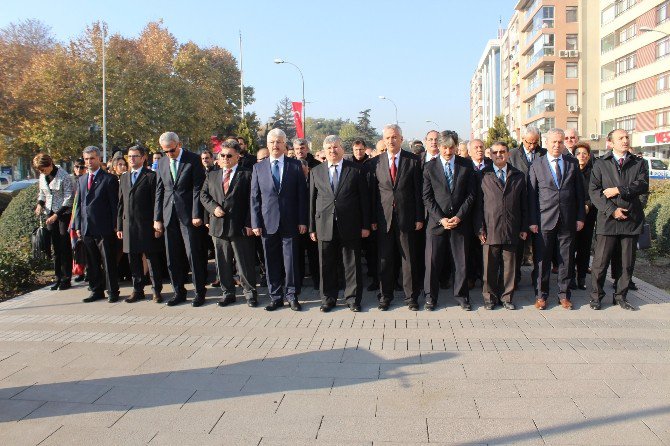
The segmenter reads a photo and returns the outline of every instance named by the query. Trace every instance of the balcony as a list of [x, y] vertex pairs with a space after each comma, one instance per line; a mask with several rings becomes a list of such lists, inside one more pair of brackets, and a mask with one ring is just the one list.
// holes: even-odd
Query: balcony
[[533, 107], [529, 108], [525, 119], [529, 119], [537, 115], [547, 112], [553, 112], [555, 109], [555, 102], [552, 100], [545, 100], [540, 102]]
[[546, 56], [554, 56], [554, 47], [543, 47], [543, 48], [531, 56], [529, 57], [526, 68], [529, 69], [537, 62], [541, 59]]
[[540, 0], [534, 0], [528, 7], [524, 16], [524, 20], [526, 21], [530, 19], [537, 8], [539, 1]]
[[554, 78], [553, 74], [545, 74], [542, 76], [537, 76], [531, 80], [528, 84], [526, 89], [526, 93], [530, 93], [544, 84], [554, 84]]

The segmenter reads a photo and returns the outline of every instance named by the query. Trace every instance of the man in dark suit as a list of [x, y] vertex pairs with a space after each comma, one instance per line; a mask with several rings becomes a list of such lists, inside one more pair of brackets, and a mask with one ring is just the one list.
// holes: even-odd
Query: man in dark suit
[[233, 261], [235, 261], [247, 303], [251, 307], [256, 307], [258, 303], [257, 299], [254, 249], [255, 249], [253, 233], [251, 229], [250, 202], [250, 193], [252, 170], [239, 165], [240, 147], [236, 141], [231, 139], [224, 142], [217, 161], [220, 168], [209, 172], [201, 193], [201, 201], [206, 211], [211, 214], [209, 232], [214, 241], [217, 269], [220, 279], [223, 296], [218, 305], [224, 307], [236, 301], [233, 274]]
[[[546, 154], [546, 150], [541, 147], [539, 130], [535, 127], [529, 126], [525, 130], [520, 147], [516, 149], [511, 150], [508, 162], [515, 168], [520, 171], [528, 178], [530, 167], [535, 160]], [[515, 277], [515, 285], [518, 286], [521, 278], [521, 265], [526, 264], [535, 265], [535, 254], [533, 250], [533, 246], [534, 234], [530, 233], [530, 237], [517, 245], [517, 259]], [[537, 272], [534, 268], [531, 274], [531, 282], [535, 284], [537, 280]]]
[[116, 234], [119, 183], [115, 176], [105, 172], [101, 168], [100, 150], [94, 146], [87, 146], [83, 152], [83, 157], [88, 173], [80, 176], [78, 184], [79, 190], [79, 204], [76, 208], [74, 227], [78, 237], [82, 239], [86, 248], [87, 272], [91, 294], [82, 301], [89, 303], [104, 297], [105, 284], [107, 289], [109, 302], [117, 302], [119, 295], [119, 291], [115, 240]]
[[286, 135], [282, 130], [276, 128], [267, 133], [267, 141], [270, 157], [254, 165], [251, 189], [251, 221], [254, 234], [262, 237], [265, 255], [267, 282], [272, 302], [264, 309], [272, 311], [284, 306], [284, 299], [289, 303], [292, 310], [300, 312], [301, 306], [297, 299], [300, 289], [298, 256], [299, 250], [299, 235], [307, 232], [308, 216], [308, 207], [307, 186], [301, 162], [286, 156]]
[[205, 268], [206, 256], [202, 244], [202, 239], [199, 227], [203, 225], [203, 208], [200, 202], [200, 192], [206, 175], [199, 156], [183, 149], [177, 133], [167, 132], [160, 135], [159, 144], [167, 156], [160, 159], [157, 174], [156, 198], [154, 213], [154, 228], [157, 232], [165, 233], [165, 240], [168, 264], [174, 295], [167, 303], [168, 306], [175, 306], [186, 301], [186, 290], [184, 286], [187, 267], [185, 260], [187, 258], [191, 269], [196, 296], [192, 303], [195, 308], [205, 303]]
[[611, 150], [594, 162], [589, 189], [589, 196], [598, 211], [596, 229], [597, 236], [592, 267], [591, 309], [599, 310], [605, 293], [603, 288], [607, 269], [611, 261], [615, 285], [614, 303], [618, 303], [623, 309], [630, 310], [636, 309], [626, 300], [634, 268], [638, 236], [643, 232], [644, 215], [641, 197], [649, 192], [649, 174], [646, 162], [640, 158], [630, 153], [630, 137], [627, 131], [617, 128], [607, 137]]
[[528, 226], [528, 216], [527, 181], [525, 175], [508, 163], [509, 153], [507, 143], [500, 141], [494, 143], [490, 149], [494, 164], [481, 170], [481, 192], [478, 196], [477, 216], [474, 226], [483, 249], [483, 294], [486, 309], [491, 310], [501, 302], [504, 307], [509, 310], [515, 309], [513, 299], [516, 264], [516, 245], [527, 238]]
[[117, 229], [117, 237], [123, 241], [123, 251], [128, 254], [133, 284], [133, 293], [124, 301], [131, 303], [145, 298], [144, 289], [144, 279], [143, 254], [146, 258], [153, 290], [153, 301], [157, 303], [162, 302], [162, 286], [160, 250], [162, 246], [158, 239], [161, 235], [153, 229], [153, 210], [155, 202], [156, 181], [156, 173], [143, 166], [146, 161], [146, 150], [141, 146], [134, 146], [128, 149], [128, 159], [130, 171], [121, 175], [120, 184]]
[[528, 185], [529, 227], [531, 232], [536, 234], [534, 246], [536, 263], [535, 267], [541, 276], [536, 288], [536, 308], [544, 310], [549, 294], [549, 282], [551, 274], [551, 264], [555, 246], [558, 246], [558, 296], [561, 306], [566, 309], [572, 309], [569, 286], [570, 276], [574, 259], [573, 242], [576, 232], [583, 228], [585, 215], [583, 182], [577, 161], [574, 157], [563, 156], [564, 146], [564, 132], [560, 129], [551, 129], [547, 134], [548, 152], [533, 163], [530, 168]]
[[428, 213], [427, 231], [431, 232], [426, 244], [424, 290], [426, 294], [425, 310], [432, 311], [437, 304], [441, 271], [445, 261], [449, 262], [454, 275], [453, 294], [463, 310], [470, 311], [469, 290], [467, 283], [467, 254], [472, 236], [472, 211], [475, 205], [476, 191], [478, 180], [470, 161], [455, 155], [458, 141], [450, 131], [440, 132], [439, 143], [440, 156], [425, 165], [423, 173], [423, 201]]
[[368, 185], [363, 172], [352, 162], [343, 159], [344, 153], [341, 140], [338, 136], [330, 135], [325, 138], [323, 145], [327, 161], [313, 169], [310, 174], [310, 235], [312, 240], [318, 242], [321, 282], [322, 312], [329, 312], [336, 304], [339, 289], [338, 272], [340, 258], [344, 266], [345, 291], [344, 296], [347, 304], [352, 311], [357, 312], [361, 310], [361, 303], [363, 282], [361, 268], [361, 240], [370, 235]]
[[388, 309], [392, 300], [396, 282], [395, 265], [397, 261], [396, 252], [400, 254], [405, 302], [410, 310], [418, 311], [417, 299], [421, 288], [421, 273], [413, 263], [416, 256], [416, 232], [422, 230], [424, 223], [424, 209], [421, 197], [421, 171], [420, 160], [414, 154], [400, 150], [403, 139], [400, 127], [391, 123], [383, 128], [383, 138], [387, 151], [379, 155], [370, 167], [370, 183], [373, 207], [371, 221], [373, 230], [377, 230], [378, 243], [379, 271], [381, 282], [381, 291], [378, 308], [384, 312]]

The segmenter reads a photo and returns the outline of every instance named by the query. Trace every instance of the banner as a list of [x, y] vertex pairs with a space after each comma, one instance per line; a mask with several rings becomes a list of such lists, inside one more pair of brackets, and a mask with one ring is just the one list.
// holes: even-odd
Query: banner
[[293, 113], [294, 117], [294, 121], [296, 129], [296, 133], [298, 138], [304, 138], [303, 125], [303, 104], [300, 102], [292, 102]]

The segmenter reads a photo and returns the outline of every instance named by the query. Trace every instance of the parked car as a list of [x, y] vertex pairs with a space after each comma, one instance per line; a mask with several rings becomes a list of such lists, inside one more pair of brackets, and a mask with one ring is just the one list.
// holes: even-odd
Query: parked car
[[9, 186], [12, 183], [12, 179], [10, 175], [2, 174], [0, 174], [0, 190], [2, 190]]
[[8, 186], [0, 191], [1, 194], [5, 194], [9, 195], [13, 197], [17, 195], [20, 191], [31, 186], [32, 185], [37, 183], [39, 179], [28, 179], [26, 180], [22, 180], [13, 182]]
[[647, 162], [649, 174], [650, 178], [657, 179], [670, 179], [670, 170], [668, 170], [668, 164], [662, 160], [657, 158], [646, 158], [642, 158]]

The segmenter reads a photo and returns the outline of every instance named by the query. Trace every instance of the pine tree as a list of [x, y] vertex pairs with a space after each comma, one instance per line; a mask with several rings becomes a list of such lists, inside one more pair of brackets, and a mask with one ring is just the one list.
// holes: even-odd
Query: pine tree
[[512, 137], [508, 129], [504, 119], [504, 115], [500, 115], [495, 117], [493, 125], [494, 126], [489, 128], [487, 136], [485, 143], [486, 147], [491, 147], [491, 145], [497, 141], [503, 141], [507, 143], [509, 148], [515, 148], [518, 146], [518, 142]]
[[237, 135], [243, 137], [247, 143], [247, 149], [250, 154], [255, 154], [258, 149], [258, 136], [255, 128], [252, 128], [253, 124], [255, 121], [255, 114], [246, 113], [244, 118], [240, 123], [238, 128]]
[[373, 144], [380, 138], [375, 128], [371, 126], [370, 113], [371, 109], [365, 109], [359, 113], [358, 121], [356, 124], [356, 129], [358, 133], [358, 137], [364, 139], [369, 146]]
[[269, 123], [271, 127], [283, 129], [287, 136], [287, 142], [289, 142], [296, 137], [296, 131], [292, 106], [292, 102], [288, 97], [284, 97], [277, 105], [274, 115], [270, 119]]

